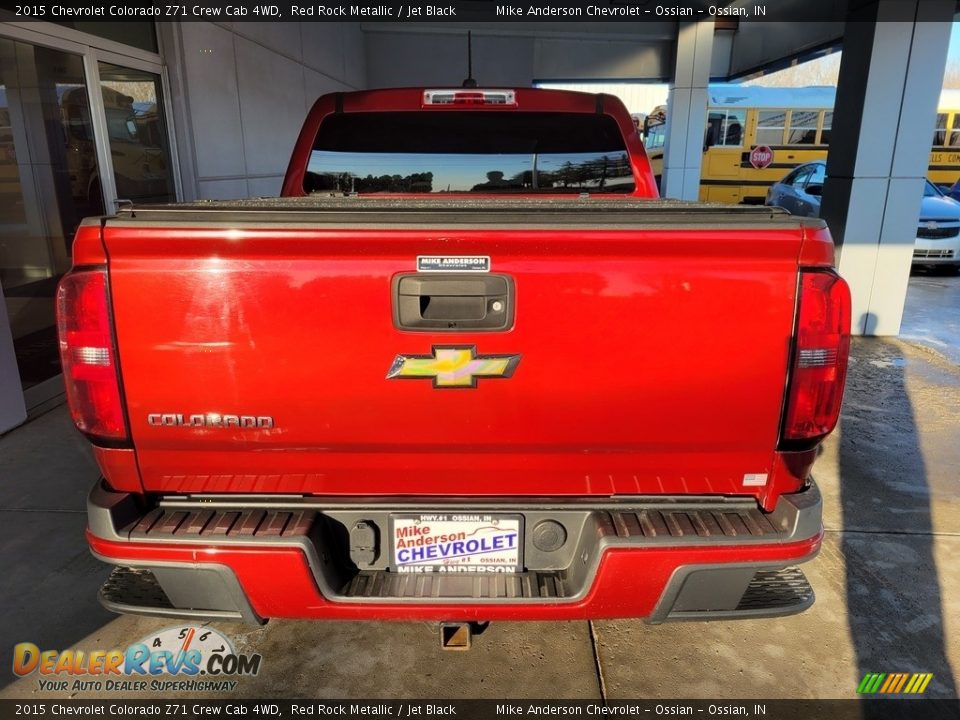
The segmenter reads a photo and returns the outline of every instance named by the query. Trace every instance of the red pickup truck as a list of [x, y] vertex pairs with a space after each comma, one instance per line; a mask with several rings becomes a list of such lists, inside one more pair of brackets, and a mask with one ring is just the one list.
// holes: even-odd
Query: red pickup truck
[[625, 107], [612, 96], [529, 89], [397, 89], [326, 95], [315, 104], [297, 141], [280, 198], [133, 207], [83, 223], [74, 242], [74, 267], [59, 287], [58, 312], [64, 374], [72, 418], [92, 442], [102, 475], [89, 494], [88, 542], [96, 556], [117, 567], [100, 593], [105, 606], [120, 612], [260, 621], [271, 618], [479, 620], [641, 617], [651, 622], [778, 615], [802, 611], [814, 595], [798, 565], [816, 555], [822, 538], [820, 495], [809, 474], [818, 445], [837, 422], [848, 358], [849, 290], [833, 269], [833, 245], [823, 222], [764, 207], [737, 207], [659, 200], [640, 139]]

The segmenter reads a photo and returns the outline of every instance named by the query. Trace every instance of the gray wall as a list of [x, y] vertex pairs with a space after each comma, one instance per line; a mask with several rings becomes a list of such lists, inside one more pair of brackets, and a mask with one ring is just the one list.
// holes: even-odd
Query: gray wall
[[[583, 25], [568, 23], [526, 23], [510, 25], [478, 23], [468, 26], [473, 32], [473, 74], [481, 86], [528, 86], [535, 80], [555, 80], [666, 79], [672, 71], [671, 59], [676, 28], [675, 23], [600, 23]], [[453, 27], [433, 23], [416, 25], [364, 24], [369, 87], [394, 87], [428, 85], [459, 85], [467, 74], [467, 27]]]
[[173, 109], [184, 200], [278, 195], [289, 156], [308, 108], [325, 92], [357, 90], [367, 87], [363, 34], [358, 23], [188, 23], [160, 24], [165, 63], [169, 69]]

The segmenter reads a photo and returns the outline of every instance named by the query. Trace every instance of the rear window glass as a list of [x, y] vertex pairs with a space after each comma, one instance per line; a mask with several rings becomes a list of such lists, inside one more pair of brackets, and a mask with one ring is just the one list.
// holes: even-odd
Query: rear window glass
[[418, 112], [345, 113], [328, 116], [321, 125], [306, 169], [305, 192], [410, 193], [474, 192], [483, 193], [628, 193], [634, 191], [634, 180], [623, 139], [615, 120], [604, 114], [438, 110]]

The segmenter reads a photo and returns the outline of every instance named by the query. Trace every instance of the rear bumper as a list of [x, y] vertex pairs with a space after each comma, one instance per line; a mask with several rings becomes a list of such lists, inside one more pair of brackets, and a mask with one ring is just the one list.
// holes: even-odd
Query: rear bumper
[[[101, 602], [114, 611], [178, 617], [216, 618], [261, 622], [267, 618], [438, 620], [459, 621], [571, 619], [634, 617], [653, 622], [776, 616], [801, 612], [814, 602], [813, 591], [795, 565], [813, 558], [822, 539], [820, 494], [813, 484], [802, 493], [782, 496], [774, 512], [765, 514], [747, 501], [722, 498], [636, 498], [615, 502], [460, 502], [446, 509], [522, 513], [528, 530], [548, 519], [565, 527], [568, 539], [558, 550], [537, 550], [528, 531], [524, 549], [526, 572], [514, 575], [402, 575], [389, 571], [384, 542], [360, 549], [351, 543], [350, 529], [358, 522], [384, 529], [390, 512], [412, 510], [410, 501], [378, 505], [316, 499], [218, 496], [162, 498], [155, 507], [140, 507], [135, 496], [111, 491], [99, 483], [90, 492], [88, 540], [95, 556], [118, 567], [101, 592]], [[415, 509], [437, 510], [436, 502]]]

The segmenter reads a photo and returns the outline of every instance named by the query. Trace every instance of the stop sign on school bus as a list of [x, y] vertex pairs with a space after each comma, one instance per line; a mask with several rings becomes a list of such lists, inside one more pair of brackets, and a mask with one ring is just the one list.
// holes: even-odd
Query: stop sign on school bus
[[762, 169], [767, 167], [772, 163], [773, 157], [773, 152], [771, 148], [765, 145], [761, 145], [754, 148], [750, 153], [749, 159], [752, 166], [757, 169]]

